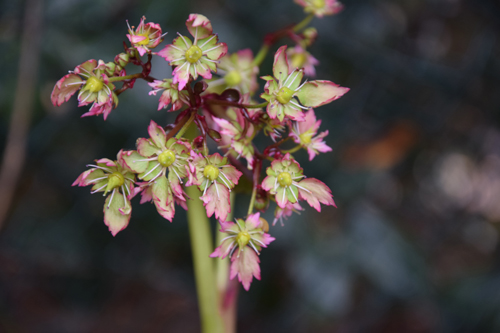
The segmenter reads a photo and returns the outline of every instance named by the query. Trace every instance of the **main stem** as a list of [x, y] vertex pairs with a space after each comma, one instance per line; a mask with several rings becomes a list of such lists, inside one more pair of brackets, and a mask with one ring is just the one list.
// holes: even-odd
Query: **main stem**
[[201, 320], [201, 331], [204, 333], [216, 333], [223, 332], [223, 324], [218, 310], [219, 306], [215, 277], [214, 260], [208, 256], [213, 252], [212, 235], [209, 220], [207, 217], [204, 206], [199, 198], [201, 194], [195, 185], [186, 188], [187, 195], [192, 199], [187, 201], [188, 209], [187, 214], [189, 230], [192, 252], [196, 286]]

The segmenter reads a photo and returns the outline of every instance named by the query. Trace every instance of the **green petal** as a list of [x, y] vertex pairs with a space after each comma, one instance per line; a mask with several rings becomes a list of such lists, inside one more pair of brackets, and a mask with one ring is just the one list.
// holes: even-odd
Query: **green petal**
[[[131, 209], [130, 202], [126, 198], [125, 202], [122, 194], [115, 190], [112, 194], [108, 195], [104, 205], [104, 222], [109, 228], [109, 230], [114, 237], [120, 231], [127, 227], [131, 216]], [[120, 212], [121, 208], [125, 213]], [[111, 197], [112, 198], [111, 205], [110, 203]]]
[[350, 89], [348, 88], [342, 87], [330, 81], [323, 81], [318, 80], [305, 83], [299, 91], [295, 95], [300, 99], [301, 103], [305, 106], [313, 107], [317, 107], [331, 102], [339, 98], [345, 94]]

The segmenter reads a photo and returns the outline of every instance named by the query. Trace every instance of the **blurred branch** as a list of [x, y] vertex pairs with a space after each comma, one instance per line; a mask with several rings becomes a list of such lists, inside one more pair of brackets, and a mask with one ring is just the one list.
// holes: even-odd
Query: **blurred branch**
[[12, 113], [7, 140], [0, 171], [0, 211], [0, 230], [3, 225], [8, 212], [17, 183], [22, 170], [26, 154], [26, 145], [29, 126], [33, 104], [39, 64], [39, 60], [43, 6], [43, 0], [27, 0], [25, 6], [24, 26], [21, 44], [18, 78], [16, 88]]

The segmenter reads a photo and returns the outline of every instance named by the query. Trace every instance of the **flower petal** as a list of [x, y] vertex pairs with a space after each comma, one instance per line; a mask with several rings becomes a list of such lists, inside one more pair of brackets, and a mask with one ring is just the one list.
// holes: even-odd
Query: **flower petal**
[[232, 263], [230, 270], [230, 278], [232, 279], [238, 274], [238, 279], [242, 284], [245, 290], [249, 290], [253, 277], [260, 280], [260, 267], [259, 265], [260, 261], [256, 253], [250, 248], [246, 247], [242, 252], [239, 248], [233, 254], [231, 258]]
[[273, 74], [274, 78], [275, 78], [281, 82], [288, 76], [288, 62], [286, 52], [287, 45], [282, 45], [276, 52], [274, 58], [273, 70]]
[[152, 140], [158, 148], [165, 149], [166, 135], [164, 129], [156, 124], [152, 119], [148, 128], [148, 132]]
[[332, 197], [331, 190], [322, 182], [314, 178], [306, 178], [298, 183], [300, 187], [305, 188], [303, 189], [299, 188], [299, 193], [300, 197], [306, 200], [310, 206], [314, 208], [319, 212], [321, 211], [320, 203], [327, 205], [336, 206]]
[[207, 216], [210, 217], [215, 213], [215, 217], [220, 220], [226, 220], [227, 214], [231, 211], [230, 204], [229, 194], [229, 190], [226, 186], [222, 185], [215, 181], [211, 186], [209, 186], [205, 194], [199, 198], [204, 202], [204, 205], [207, 212]]
[[316, 107], [327, 104], [339, 98], [349, 91], [350, 88], [342, 87], [330, 81], [316, 80], [305, 83], [299, 91], [294, 95], [299, 98], [301, 103], [305, 106]]
[[198, 39], [204, 38], [212, 34], [213, 30], [211, 23], [208, 18], [203, 15], [199, 14], [190, 14], [188, 19], [186, 23], [187, 28], [191, 35]]
[[[59, 80], [55, 85], [51, 94], [51, 100], [54, 106], [60, 106], [64, 102], [68, 101], [71, 96], [82, 87], [83, 81], [78, 75], [74, 74], [68, 74]], [[80, 82], [81, 84], [77, 84]]]
[[112, 192], [107, 198], [104, 205], [104, 221], [105, 225], [109, 227], [109, 230], [114, 237], [119, 232], [127, 227], [131, 216], [131, 209], [127, 209], [127, 214], [124, 214], [119, 210], [127, 207], [131, 207], [129, 199], [124, 198], [122, 194], [115, 190], [113, 194]]

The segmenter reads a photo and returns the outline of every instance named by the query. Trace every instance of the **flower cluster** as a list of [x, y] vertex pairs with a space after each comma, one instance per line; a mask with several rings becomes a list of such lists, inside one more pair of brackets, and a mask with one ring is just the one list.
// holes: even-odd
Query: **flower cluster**
[[[301, 201], [320, 211], [322, 205], [335, 206], [330, 189], [318, 179], [308, 178], [292, 154], [302, 149], [307, 151], [310, 160], [320, 153], [332, 151], [325, 142], [328, 131], [318, 133], [321, 122], [313, 109], [329, 103], [343, 96], [349, 89], [325, 80], [303, 81], [304, 75], [314, 76], [318, 61], [306, 50], [318, 36], [314, 28], [289, 29], [287, 33], [297, 45], [287, 49], [287, 45], [280, 46], [275, 53], [272, 74], [260, 77], [265, 81], [264, 91], [259, 94], [257, 79], [262, 61], [269, 48], [269, 40], [276, 41], [280, 35], [272, 36], [256, 56], [247, 48], [227, 55], [228, 45], [219, 41], [208, 18], [199, 14], [191, 14], [185, 23], [192, 38], [179, 34], [172, 42], [157, 53], [152, 51], [164, 40], [160, 24], [147, 22], [142, 18], [137, 28], [129, 26], [127, 35], [130, 45], [111, 62], [87, 60], [57, 82], [51, 96], [54, 105], [60, 105], [78, 92], [78, 106], [92, 105], [85, 116], [102, 114], [105, 120], [118, 104], [118, 95], [134, 87], [135, 80], [145, 80], [153, 90], [148, 95], [159, 95], [158, 110], [178, 111], [174, 123], [163, 127], [151, 120], [145, 137], [137, 139], [135, 150], [121, 150], [115, 160], [99, 159], [78, 177], [73, 185], [92, 186], [91, 193], [102, 192], [106, 197], [104, 205], [104, 222], [114, 236], [128, 225], [132, 211], [131, 199], [140, 194], [140, 203], [151, 202], [161, 216], [172, 223], [177, 205], [187, 211], [190, 199], [186, 193], [186, 187], [196, 186], [208, 218], [214, 216], [220, 224], [220, 231], [226, 235], [210, 257], [231, 258], [230, 279], [237, 277], [247, 291], [253, 278], [260, 279], [259, 254], [275, 239], [269, 235], [269, 225], [255, 209], [263, 213], [275, 202], [274, 224], [302, 210]], [[235, 190], [252, 192], [247, 216], [228, 221], [231, 211], [231, 192]], [[319, 17], [338, 12], [342, 6], [333, 0], [315, 1], [296, 0], [306, 11]], [[172, 77], [157, 79], [151, 75], [153, 55], [165, 59], [173, 68]], [[261, 133], [273, 140], [266, 147], [258, 148], [254, 139]], [[213, 140], [222, 153], [210, 153], [208, 140]], [[125, 66], [134, 66], [139, 72], [127, 75]], [[197, 135], [185, 134], [194, 132], [191, 127], [197, 127]], [[258, 95], [262, 102], [254, 101]], [[284, 148], [294, 143], [296, 147]]]

